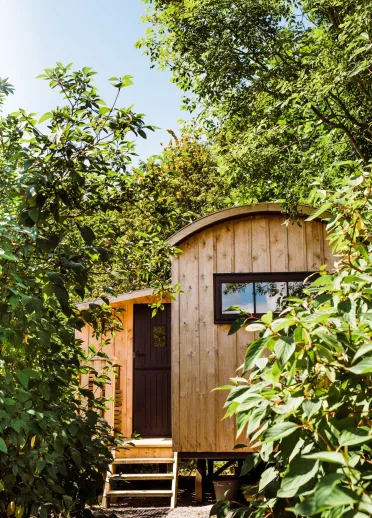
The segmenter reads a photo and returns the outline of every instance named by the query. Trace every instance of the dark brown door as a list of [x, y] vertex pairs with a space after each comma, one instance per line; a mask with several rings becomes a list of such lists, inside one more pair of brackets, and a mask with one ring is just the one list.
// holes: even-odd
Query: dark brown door
[[171, 437], [171, 311], [170, 304], [166, 304], [163, 311], [159, 310], [153, 318], [152, 311], [146, 304], [134, 304], [134, 393], [133, 416], [133, 431], [144, 437]]

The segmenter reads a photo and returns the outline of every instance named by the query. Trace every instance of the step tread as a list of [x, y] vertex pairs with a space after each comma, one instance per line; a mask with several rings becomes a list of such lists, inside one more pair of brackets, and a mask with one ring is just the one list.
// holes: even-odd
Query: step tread
[[136, 496], [143, 497], [162, 496], [167, 497], [171, 497], [173, 494], [172, 490], [111, 490], [107, 492], [107, 496], [114, 496], [118, 497], [123, 496], [130, 496], [134, 497]]
[[174, 458], [163, 458], [160, 457], [156, 458], [124, 458], [116, 459], [112, 462], [116, 465], [119, 464], [168, 464], [174, 463]]
[[126, 441], [126, 447], [147, 448], [172, 448], [172, 439], [159, 438], [157, 439], [133, 439]]
[[147, 473], [129, 474], [122, 473], [120, 474], [114, 474], [110, 476], [110, 480], [114, 479], [125, 480], [172, 480], [173, 478], [173, 474], [171, 473], [153, 473], [145, 474]]

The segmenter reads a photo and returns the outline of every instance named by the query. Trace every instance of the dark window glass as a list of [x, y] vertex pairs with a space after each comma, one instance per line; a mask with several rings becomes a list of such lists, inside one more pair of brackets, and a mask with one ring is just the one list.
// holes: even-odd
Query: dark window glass
[[215, 323], [230, 323], [234, 321], [241, 311], [250, 314], [254, 317], [258, 317], [268, 311], [279, 312], [285, 308], [286, 303], [285, 299], [289, 296], [302, 297], [303, 290], [306, 285], [303, 281], [314, 272], [296, 272], [290, 273], [250, 273], [228, 274], [214, 274], [214, 309]]
[[155, 347], [159, 347], [161, 348], [166, 347], [166, 327], [164, 326], [153, 326], [153, 346]]

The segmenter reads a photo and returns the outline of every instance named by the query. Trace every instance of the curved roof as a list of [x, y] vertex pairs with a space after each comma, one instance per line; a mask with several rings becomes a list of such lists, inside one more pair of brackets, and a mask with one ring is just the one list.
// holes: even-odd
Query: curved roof
[[[270, 213], [271, 214], [283, 214], [282, 206], [280, 203], [272, 202], [265, 202], [234, 207], [222, 210], [201, 218], [187, 225], [171, 236], [168, 240], [169, 243], [174, 246], [179, 244], [198, 232], [200, 232], [209, 227], [232, 219], [235, 219], [246, 216], [251, 216]], [[312, 214], [315, 209], [311, 207], [303, 205], [298, 205], [298, 211], [300, 215], [308, 216]]]

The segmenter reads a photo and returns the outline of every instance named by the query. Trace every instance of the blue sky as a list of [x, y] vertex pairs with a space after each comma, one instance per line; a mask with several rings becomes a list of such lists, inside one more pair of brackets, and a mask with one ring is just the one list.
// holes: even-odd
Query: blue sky
[[134, 85], [122, 90], [119, 106], [134, 105], [137, 112], [146, 114], [146, 122], [162, 128], [146, 140], [138, 139], [137, 152], [142, 159], [161, 152], [160, 142], [166, 144], [170, 139], [166, 129], [179, 129], [178, 121], [188, 116], [180, 110], [181, 91], [171, 82], [169, 73], [150, 68], [149, 59], [133, 46], [138, 38], [144, 34], [145, 26], [140, 23], [140, 18], [145, 12], [145, 5], [139, 0], [61, 0], [0, 0], [2, 51], [0, 57], [0, 77], [7, 77], [16, 88], [15, 95], [8, 99], [4, 112], [10, 112], [22, 107], [28, 111], [43, 113], [51, 109], [60, 101], [57, 92], [50, 91], [46, 82], [35, 78], [47, 67], [53, 67], [57, 60], [65, 64], [73, 62], [75, 68], [90, 66], [97, 72], [96, 83], [107, 104], [115, 97], [115, 90], [107, 81], [109, 77], [129, 74], [134, 76]]

